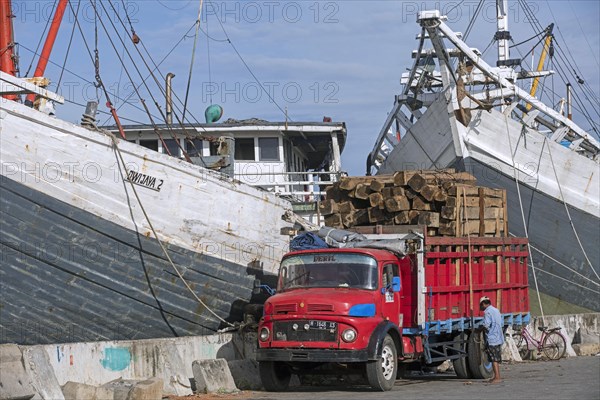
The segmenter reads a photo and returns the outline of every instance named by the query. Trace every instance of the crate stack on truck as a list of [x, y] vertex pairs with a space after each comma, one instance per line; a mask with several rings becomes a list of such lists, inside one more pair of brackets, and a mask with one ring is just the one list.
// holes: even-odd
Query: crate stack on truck
[[[280, 266], [277, 293], [266, 300], [259, 326], [259, 347], [257, 354], [261, 378], [266, 389], [279, 391], [287, 388], [292, 374], [318, 374], [326, 369], [362, 373], [370, 386], [377, 390], [390, 390], [397, 376], [406, 370], [438, 365], [447, 360], [452, 361], [456, 374], [461, 378], [480, 379], [492, 377], [492, 366], [487, 357], [482, 331], [483, 315], [479, 308], [479, 299], [486, 295], [501, 312], [504, 327], [526, 324], [529, 320], [528, 271], [528, 241], [524, 238], [506, 237], [506, 207], [504, 194], [477, 187], [469, 176], [447, 171], [441, 172], [446, 176], [454, 174], [454, 178], [439, 179], [440, 172], [424, 171], [403, 174], [404, 181], [409, 182], [416, 176], [423, 178], [426, 186], [435, 186], [431, 210], [414, 210], [441, 214], [455, 200], [455, 223], [464, 229], [454, 235], [441, 234], [426, 224], [416, 225], [395, 224], [399, 211], [383, 210], [394, 217], [363, 226], [356, 224], [345, 230], [320, 229], [321, 236], [328, 245], [293, 251], [285, 255]], [[365, 177], [358, 185], [340, 183], [327, 192], [332, 195], [324, 205], [336, 211], [328, 215], [344, 215], [340, 207], [351, 201], [357, 211], [355, 196], [375, 198], [377, 192], [384, 197], [383, 203], [406, 196], [407, 191], [396, 174], [382, 178]], [[485, 228], [486, 215], [494, 215], [496, 230], [492, 233]], [[476, 230], [463, 222], [471, 220], [470, 208], [480, 208], [471, 216], [478, 216]], [[352, 185], [354, 194], [343, 200], [339, 192]], [[409, 200], [410, 207], [428, 197], [422, 193]], [[499, 209], [498, 213], [485, 213], [488, 208]], [[331, 241], [332, 236], [347, 238], [341, 241]]]
[[320, 212], [325, 218], [325, 225], [337, 228], [348, 228], [378, 224], [383, 225], [427, 225], [429, 236], [465, 236], [469, 235], [498, 237], [507, 236], [506, 194], [504, 190], [477, 186], [475, 177], [468, 172], [457, 172], [453, 169], [433, 170], [398, 171], [394, 174], [360, 177], [346, 177], [326, 189], [326, 198], [320, 206]]

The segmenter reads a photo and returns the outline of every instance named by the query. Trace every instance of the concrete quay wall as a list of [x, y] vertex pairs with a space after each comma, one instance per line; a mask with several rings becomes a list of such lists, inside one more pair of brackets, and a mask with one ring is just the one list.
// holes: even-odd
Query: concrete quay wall
[[[60, 388], [68, 382], [76, 382], [99, 386], [115, 380], [143, 380], [155, 377], [163, 380], [163, 394], [192, 395], [193, 379], [192, 363], [198, 360], [224, 359], [230, 361], [248, 359], [253, 359], [256, 347], [256, 334], [221, 333], [216, 335], [159, 339], [73, 343], [53, 345], [19, 346], [12, 344], [0, 345], [0, 400], [13, 398], [64, 399]], [[569, 315], [547, 316], [543, 320], [545, 326], [554, 327], [559, 326], [567, 340], [567, 356], [600, 353], [600, 313]], [[506, 355], [518, 362], [519, 356], [508, 340]], [[542, 319], [531, 322], [528, 328], [531, 333], [540, 334], [536, 327], [542, 325]]]

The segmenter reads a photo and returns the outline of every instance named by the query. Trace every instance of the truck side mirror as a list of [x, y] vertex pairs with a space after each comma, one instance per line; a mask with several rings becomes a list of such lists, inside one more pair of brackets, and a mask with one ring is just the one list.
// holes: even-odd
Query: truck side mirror
[[400, 277], [396, 276], [394, 276], [392, 280], [392, 288], [393, 292], [398, 292], [401, 290], [401, 286]]

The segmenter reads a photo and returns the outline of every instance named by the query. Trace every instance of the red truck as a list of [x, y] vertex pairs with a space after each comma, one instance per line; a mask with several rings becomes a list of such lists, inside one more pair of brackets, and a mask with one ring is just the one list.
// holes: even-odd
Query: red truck
[[502, 314], [505, 326], [526, 324], [529, 320], [528, 279], [527, 265], [528, 243], [526, 239], [479, 237], [473, 238], [427, 237], [424, 228], [388, 226], [358, 228], [369, 240], [364, 248], [331, 248], [291, 252], [285, 255], [280, 266], [277, 293], [265, 302], [264, 314], [259, 323], [257, 359], [263, 386], [270, 391], [287, 390], [292, 374], [314, 373], [325, 364], [358, 371], [364, 374], [370, 386], [376, 390], [391, 390], [398, 373], [411, 365], [435, 366], [451, 359], [456, 373], [461, 378], [485, 379], [492, 376], [492, 367], [484, 350], [484, 340], [479, 328], [483, 322], [483, 313], [479, 311], [478, 298], [487, 295]]

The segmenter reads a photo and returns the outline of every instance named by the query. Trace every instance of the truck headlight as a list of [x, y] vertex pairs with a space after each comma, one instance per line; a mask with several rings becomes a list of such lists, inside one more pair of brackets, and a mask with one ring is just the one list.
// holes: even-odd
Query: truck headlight
[[261, 328], [259, 336], [260, 340], [264, 342], [268, 340], [270, 336], [270, 332], [268, 328], [264, 327], [262, 328]]
[[343, 331], [342, 336], [342, 340], [348, 343], [350, 343], [356, 340], [357, 336], [357, 332], [353, 329], [350, 328]]

